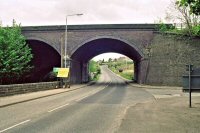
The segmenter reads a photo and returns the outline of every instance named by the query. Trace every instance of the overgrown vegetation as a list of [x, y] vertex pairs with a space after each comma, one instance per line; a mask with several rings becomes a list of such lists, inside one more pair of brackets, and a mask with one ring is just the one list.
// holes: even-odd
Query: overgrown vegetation
[[163, 33], [175, 33], [181, 35], [187, 35], [192, 37], [193, 36], [200, 36], [200, 25], [192, 26], [191, 29], [186, 28], [188, 27], [182, 28], [181, 29], [174, 26], [169, 26], [161, 22], [158, 27], [159, 31]]
[[169, 32], [174, 33], [191, 36], [200, 36], [200, 9], [200, 1], [198, 0], [174, 0], [169, 8], [165, 19], [169, 22], [169, 21], [173, 23], [180, 23], [181, 25], [168, 26], [161, 21], [160, 20], [159, 30], [162, 32]]
[[189, 9], [190, 14], [194, 14], [198, 16], [199, 14], [200, 16], [200, 1], [198, 0], [177, 0], [176, 4], [179, 6], [184, 7], [188, 7]]
[[0, 24], [0, 84], [6, 84], [17, 83], [17, 82], [21, 76], [22, 77], [25, 73], [29, 72], [32, 67], [30, 64], [31, 59], [32, 61], [33, 55], [31, 54], [31, 50], [27, 44], [25, 38], [22, 34], [20, 25], [16, 24], [16, 23], [13, 19], [13, 23], [12, 27], [2, 27]]
[[90, 76], [90, 80], [95, 81], [97, 81], [99, 79], [101, 72], [100, 66], [99, 63], [93, 60], [92, 59], [89, 63], [89, 68]]

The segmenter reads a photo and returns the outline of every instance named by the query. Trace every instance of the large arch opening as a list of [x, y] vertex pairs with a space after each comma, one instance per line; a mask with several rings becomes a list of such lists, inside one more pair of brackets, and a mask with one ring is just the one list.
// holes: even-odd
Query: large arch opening
[[26, 82], [39, 82], [52, 81], [56, 79], [52, 74], [53, 67], [60, 67], [61, 65], [61, 57], [60, 55], [53, 47], [46, 43], [42, 41], [36, 40], [27, 40], [27, 43], [32, 50], [33, 58], [31, 62], [34, 68], [32, 69], [30, 73], [26, 79]]
[[126, 56], [133, 60], [135, 65], [134, 72], [135, 78], [134, 78], [136, 82], [138, 82], [139, 76], [140, 63], [143, 58], [142, 52], [138, 50], [136, 46], [132, 44], [130, 44], [125, 41], [117, 39], [109, 38], [100, 38], [98, 39], [92, 40], [88, 42], [87, 42], [81, 46], [73, 53], [71, 57], [72, 61], [71, 81], [75, 83], [79, 83], [88, 82], [89, 77], [88, 66], [88, 61], [94, 57], [101, 54], [106, 53], [112, 52], [121, 54]]

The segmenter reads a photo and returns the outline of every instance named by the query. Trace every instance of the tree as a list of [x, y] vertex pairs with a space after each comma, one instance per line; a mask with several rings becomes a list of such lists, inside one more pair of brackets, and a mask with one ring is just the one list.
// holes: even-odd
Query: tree
[[200, 15], [200, 1], [198, 0], [177, 0], [177, 4], [180, 6], [185, 7], [189, 7], [189, 10], [191, 14]]
[[31, 59], [32, 61], [33, 56], [31, 52], [31, 50], [27, 44], [24, 36], [22, 35], [20, 25], [16, 24], [16, 23], [13, 19], [13, 23], [12, 27], [4, 27], [0, 26], [0, 84], [4, 84], [13, 83], [13, 82], [18, 80], [23, 74], [29, 71], [32, 67], [30, 64]]
[[183, 0], [174, 0], [173, 2], [172, 0], [172, 4], [169, 8], [167, 12], [166, 19], [168, 21], [172, 21], [174, 23], [183, 23], [185, 26], [184, 30], [185, 34], [187, 34], [191, 36], [195, 34], [197, 33], [193, 33], [193, 28], [197, 28], [199, 27], [200, 17], [200, 16], [192, 13], [190, 13], [190, 7], [188, 6], [181, 6], [179, 2]]
[[112, 58], [109, 58], [108, 61], [109, 63], [112, 62]]
[[96, 72], [96, 62], [93, 60], [92, 59], [89, 63], [89, 71], [92, 72]]

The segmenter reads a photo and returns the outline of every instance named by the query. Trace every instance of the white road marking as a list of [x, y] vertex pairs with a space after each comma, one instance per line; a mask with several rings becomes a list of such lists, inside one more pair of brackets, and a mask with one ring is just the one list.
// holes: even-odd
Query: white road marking
[[60, 106], [48, 111], [49, 113], [61, 108], [66, 106], [70, 104], [68, 103], [66, 104], [65, 104], [61, 106]]
[[[83, 100], [83, 99], [92, 95], [98, 92], [98, 91], [93, 92], [95, 93], [90, 93], [90, 94], [80, 98], [81, 99], [74, 100], [77, 102]], [[60, 106], [48, 111], [49, 113], [61, 108], [66, 106], [70, 104], [68, 102], [67, 104]], [[107, 85], [102, 89], [104, 89], [109, 86], [109, 84], [112, 82], [109, 82], [108, 85]]]
[[29, 119], [30, 120], [26, 120], [24, 121], [19, 123], [12, 126], [0, 131], [0, 133], [2, 133], [8, 130], [23, 124], [29, 122], [31, 120]]

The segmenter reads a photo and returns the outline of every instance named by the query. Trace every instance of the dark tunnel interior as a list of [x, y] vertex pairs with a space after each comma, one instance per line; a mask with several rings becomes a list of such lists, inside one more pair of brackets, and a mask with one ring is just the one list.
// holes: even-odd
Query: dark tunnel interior
[[74, 60], [81, 62], [87, 62], [94, 57], [100, 54], [105, 53], [112, 52], [122, 54], [137, 62], [137, 61], [141, 60], [142, 56], [138, 53], [138, 51], [128, 44], [122, 41], [114, 39], [107, 38], [103, 38], [101, 39], [97, 39], [89, 42], [80, 47], [79, 49], [75, 51], [71, 57]]
[[59, 53], [52, 47], [48, 44], [44, 42], [36, 40], [27, 40], [27, 42], [31, 49], [32, 49], [33, 59], [31, 62], [34, 68], [32, 69], [30, 73], [26, 79], [27, 81], [25, 82], [39, 82], [55, 80], [53, 76], [52, 75], [52, 80], [51, 77], [51, 73], [50, 73], [53, 69], [53, 67], [60, 67], [61, 61], [61, 57]]

